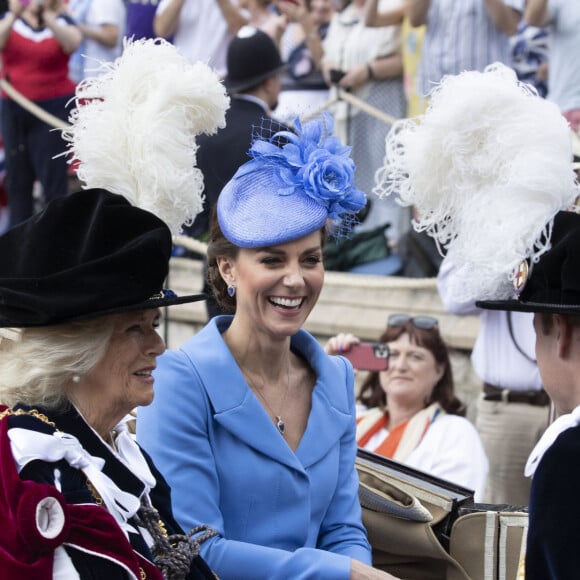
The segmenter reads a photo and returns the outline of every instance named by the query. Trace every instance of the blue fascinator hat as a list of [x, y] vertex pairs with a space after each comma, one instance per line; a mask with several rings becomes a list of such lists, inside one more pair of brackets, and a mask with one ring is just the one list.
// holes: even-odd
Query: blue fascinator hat
[[241, 166], [219, 195], [217, 206], [217, 217], [224, 236], [232, 243], [241, 248], [255, 248], [280, 244], [303, 237], [323, 227], [331, 219], [339, 233], [356, 221], [355, 214], [366, 205], [366, 195], [354, 187], [355, 164], [350, 156], [351, 148], [342, 145], [338, 139], [332, 135], [333, 124], [330, 116], [326, 115], [320, 119], [301, 124], [297, 119], [295, 123], [296, 132], [282, 130], [270, 138], [255, 140], [249, 151], [251, 160]]

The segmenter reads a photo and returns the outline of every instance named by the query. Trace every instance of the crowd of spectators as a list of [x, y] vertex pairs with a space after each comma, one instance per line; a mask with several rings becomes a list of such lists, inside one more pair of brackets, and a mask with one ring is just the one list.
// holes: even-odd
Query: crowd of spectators
[[[271, 113], [281, 121], [290, 125], [295, 117], [315, 114], [333, 98], [337, 101], [330, 107], [341, 139], [352, 147], [357, 166], [357, 186], [371, 194], [375, 173], [381, 164], [384, 138], [391, 125], [337, 95], [339, 88], [394, 119], [424, 113], [430, 91], [444, 75], [479, 69], [498, 61], [512, 66], [520, 78], [536, 87], [540, 95], [555, 99], [575, 129], [580, 108], [580, 90], [573, 81], [573, 59], [566, 58], [566, 51], [580, 40], [577, 9], [555, 0], [469, 0], [461, 3], [444, 0], [230, 0], [208, 1], [205, 7], [192, 0], [63, 0], [58, 10], [67, 15], [82, 34], [82, 44], [68, 55], [70, 78], [74, 83], [95, 74], [101, 62], [114, 60], [121, 53], [123, 37], [146, 38], [158, 36], [172, 41], [191, 61], [204, 60], [224, 77], [227, 73], [225, 58], [228, 44], [243, 25], [250, 24], [272, 36], [288, 66], [283, 73], [279, 104]], [[385, 233], [388, 253], [397, 254], [399, 241], [405, 249], [412, 214], [387, 200], [373, 200], [362, 214], [357, 231], [371, 230], [388, 223]], [[19, 18], [26, 1], [12, 0], [0, 2], [3, 19]], [[402, 275], [413, 270], [405, 262], [414, 258], [405, 252], [393, 271], [377, 271], [373, 273]], [[550, 42], [555, 56], [553, 75], [549, 75], [548, 62]], [[42, 12], [48, 4], [30, 0]], [[1, 78], [8, 80], [5, 66]], [[562, 23], [566, 23], [567, 33], [563, 33]], [[39, 169], [32, 172], [38, 178]]]

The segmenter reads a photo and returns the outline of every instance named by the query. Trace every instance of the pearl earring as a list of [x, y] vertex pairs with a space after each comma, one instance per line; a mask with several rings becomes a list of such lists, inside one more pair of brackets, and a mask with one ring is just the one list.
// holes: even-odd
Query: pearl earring
[[80, 375], [76, 374], [75, 373], [72, 377], [72, 382], [76, 383], [76, 384], [80, 383], [81, 378]]
[[228, 284], [227, 288], [227, 292], [229, 297], [234, 297], [234, 296], [236, 292], [236, 288], [232, 284]]

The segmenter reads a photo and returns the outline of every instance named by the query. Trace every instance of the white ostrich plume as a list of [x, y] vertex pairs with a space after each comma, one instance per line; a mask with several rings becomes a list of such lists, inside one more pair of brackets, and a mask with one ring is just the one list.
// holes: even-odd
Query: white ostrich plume
[[166, 222], [173, 234], [179, 233], [182, 225], [190, 223], [201, 210], [203, 202], [203, 177], [196, 165], [196, 136], [202, 133], [211, 134], [225, 125], [225, 112], [229, 105], [229, 99], [216, 74], [204, 63], [191, 64], [173, 45], [161, 39], [125, 41], [123, 54], [113, 63], [102, 63], [99, 76], [81, 81], [76, 93], [76, 107], [69, 116], [72, 127], [62, 134], [67, 141], [71, 163], [78, 162], [78, 176], [85, 188], [103, 188], [126, 197], [131, 203], [153, 213]]
[[539, 97], [533, 88], [518, 81], [514, 72], [504, 65], [494, 64], [482, 72], [471, 71], [444, 78], [431, 95], [429, 107], [423, 116], [398, 122], [387, 136], [384, 166], [376, 172], [374, 193], [381, 197], [394, 194], [401, 205], [413, 205], [419, 213], [413, 224], [418, 231], [425, 231], [434, 238], [440, 248], [444, 247], [459, 271], [452, 283], [452, 292], [458, 300], [510, 298], [513, 293], [513, 272], [524, 258], [535, 260], [549, 248], [551, 221], [556, 213], [572, 204], [579, 192], [572, 166], [572, 152], [569, 126], [555, 105]]

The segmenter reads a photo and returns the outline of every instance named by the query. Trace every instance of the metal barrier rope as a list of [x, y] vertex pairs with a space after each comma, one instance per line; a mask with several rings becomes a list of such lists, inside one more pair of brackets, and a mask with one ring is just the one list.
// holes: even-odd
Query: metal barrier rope
[[[71, 128], [69, 124], [55, 116], [49, 113], [32, 101], [23, 95], [8, 82], [4, 79], [0, 79], [0, 88], [13, 100], [26, 110], [51, 126], [58, 129], [66, 129]], [[357, 97], [342, 89], [337, 89], [337, 96], [330, 99], [315, 111], [305, 116], [303, 120], [313, 118], [319, 115], [325, 110], [332, 106], [341, 99], [346, 101], [387, 124], [393, 124], [397, 119], [369, 105]], [[173, 243], [193, 252], [203, 255], [207, 254], [207, 244], [196, 239], [186, 236], [173, 236]]]
[[71, 128], [69, 124], [55, 116], [49, 113], [23, 95], [8, 82], [4, 79], [0, 79], [0, 87], [10, 98], [36, 117], [53, 127], [59, 129], [66, 129]]
[[398, 119], [368, 104], [364, 101], [351, 93], [343, 89], [337, 88], [335, 96], [324, 103], [320, 107], [306, 115], [300, 120], [304, 121], [316, 117], [339, 101], [343, 100], [360, 109], [370, 115], [380, 120], [389, 125], [395, 123]]

